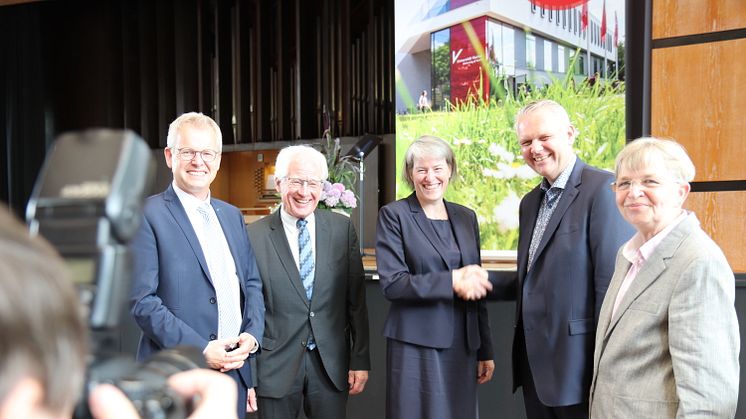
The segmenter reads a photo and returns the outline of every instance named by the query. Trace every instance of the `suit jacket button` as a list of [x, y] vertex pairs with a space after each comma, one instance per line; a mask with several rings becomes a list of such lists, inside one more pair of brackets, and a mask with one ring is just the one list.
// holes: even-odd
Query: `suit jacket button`
[[216, 340], [217, 338], [218, 337], [214, 334], [210, 334], [210, 340]]
[[209, 301], [211, 304], [215, 304], [216, 303], [216, 299], [215, 297], [211, 297], [209, 300]]
[[312, 310], [309, 314], [310, 317], [314, 317], [315, 315], [315, 314]]

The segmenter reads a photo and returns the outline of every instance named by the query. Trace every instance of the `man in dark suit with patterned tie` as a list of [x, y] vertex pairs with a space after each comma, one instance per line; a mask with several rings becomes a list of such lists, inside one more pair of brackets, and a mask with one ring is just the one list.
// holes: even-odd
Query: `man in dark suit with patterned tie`
[[210, 197], [210, 186], [220, 167], [222, 140], [220, 129], [212, 119], [199, 113], [187, 113], [177, 118], [170, 126], [164, 152], [166, 161], [173, 174], [173, 181], [164, 192], [148, 198], [144, 207], [141, 227], [131, 243], [133, 258], [133, 285], [130, 297], [131, 312], [142, 331], [137, 357], [140, 361], [154, 352], [179, 345], [192, 345], [202, 350], [208, 366], [232, 376], [238, 387], [238, 418], [244, 418], [248, 410], [256, 409], [256, 399], [249, 400], [248, 389], [254, 386], [248, 357], [259, 350], [264, 327], [264, 307], [261, 284], [252, 248], [246, 233], [242, 215], [238, 209], [222, 201]]
[[619, 215], [610, 186], [614, 174], [587, 165], [576, 156], [573, 145], [577, 132], [564, 108], [550, 99], [527, 104], [516, 116], [516, 129], [521, 152], [526, 162], [543, 180], [521, 200], [519, 212], [520, 227], [517, 257], [517, 272], [490, 272], [493, 288], [492, 298], [517, 285], [517, 313], [513, 351], [514, 390], [522, 386], [526, 411], [528, 419], [560, 418], [565, 419], [588, 418], [588, 402], [592, 372], [594, 340], [600, 309], [612, 275], [617, 250], [634, 232]]
[[325, 157], [315, 149], [305, 146], [293, 146], [282, 149], [277, 158], [275, 170], [276, 186], [282, 197], [282, 205], [276, 212], [252, 224], [248, 228], [263, 283], [266, 311], [262, 353], [257, 359], [258, 386], [257, 391], [260, 418], [295, 419], [302, 407], [307, 418], [333, 419], [345, 417], [348, 394], [357, 394], [363, 391], [370, 367], [368, 322], [362, 262], [355, 230], [348, 217], [325, 210], [317, 209], [323, 182], [329, 176]]

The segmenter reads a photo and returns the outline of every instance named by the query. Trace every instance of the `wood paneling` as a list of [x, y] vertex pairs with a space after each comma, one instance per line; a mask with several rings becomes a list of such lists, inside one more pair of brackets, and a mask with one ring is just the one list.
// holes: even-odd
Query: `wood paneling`
[[690, 194], [684, 206], [688, 209], [695, 212], [703, 228], [723, 250], [733, 270], [740, 273], [746, 272], [746, 252], [744, 252], [744, 239], [746, 232], [746, 190], [736, 192], [696, 192]]
[[653, 50], [651, 78], [651, 133], [655, 136], [673, 138], [685, 145], [697, 169], [696, 181], [739, 180], [746, 178], [742, 160], [746, 154], [746, 142], [742, 139], [746, 129], [746, 119], [743, 115], [746, 103], [746, 39], [735, 40]]
[[263, 150], [257, 151], [226, 152], [222, 155], [221, 168], [210, 188], [213, 196], [240, 208], [246, 213], [268, 213], [268, 208], [273, 206], [278, 200], [263, 198], [264, 180], [263, 174], [266, 166], [273, 166], [279, 150]]
[[742, 0], [654, 0], [653, 5], [653, 39], [707, 33], [742, 28], [746, 27], [746, 1]]

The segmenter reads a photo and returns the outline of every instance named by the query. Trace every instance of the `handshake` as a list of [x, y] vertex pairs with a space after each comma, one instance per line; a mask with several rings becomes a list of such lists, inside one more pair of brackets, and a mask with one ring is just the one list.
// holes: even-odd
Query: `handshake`
[[452, 280], [454, 293], [465, 300], [477, 300], [486, 297], [487, 293], [492, 290], [492, 285], [488, 279], [488, 273], [485, 269], [478, 265], [469, 265], [453, 271], [452, 272]]

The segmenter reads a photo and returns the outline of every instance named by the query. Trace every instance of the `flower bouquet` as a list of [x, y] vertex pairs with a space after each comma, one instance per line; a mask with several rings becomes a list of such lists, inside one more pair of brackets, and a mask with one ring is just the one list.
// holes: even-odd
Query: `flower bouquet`
[[319, 203], [319, 207], [330, 209], [341, 209], [349, 214], [350, 211], [357, 206], [357, 199], [353, 191], [347, 188], [341, 183], [332, 183], [328, 181], [324, 181], [321, 195]]
[[339, 139], [332, 139], [331, 132], [327, 129], [323, 135], [324, 141], [322, 141], [320, 152], [326, 156], [329, 175], [327, 181], [324, 181], [323, 188], [318, 206], [322, 208], [341, 211], [349, 215], [353, 208], [357, 207], [357, 199], [354, 187], [357, 176], [357, 167], [349, 156], [341, 156], [341, 148]]

